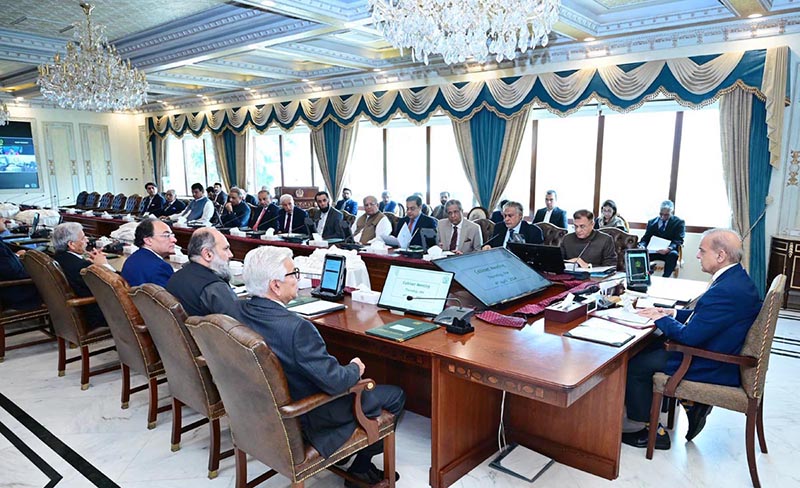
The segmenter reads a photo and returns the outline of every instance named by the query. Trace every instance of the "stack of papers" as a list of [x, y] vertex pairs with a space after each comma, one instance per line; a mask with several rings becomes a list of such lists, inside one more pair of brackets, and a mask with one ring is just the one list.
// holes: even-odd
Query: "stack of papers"
[[636, 308], [650, 308], [654, 307], [673, 308], [677, 304], [676, 300], [672, 299], [665, 298], [647, 297], [639, 297], [636, 302]]
[[671, 241], [657, 236], [652, 236], [648, 244], [647, 248], [649, 252], [656, 252], [663, 249], [667, 249], [671, 246]]
[[591, 318], [575, 328], [564, 334], [565, 336], [597, 343], [619, 347], [633, 339], [634, 335], [622, 330], [617, 326], [604, 320], [596, 318]]
[[287, 306], [288, 309], [300, 315], [307, 317], [316, 316], [336, 311], [346, 309], [345, 305], [341, 304], [313, 298], [314, 299], [300, 300], [296, 303], [290, 302]]

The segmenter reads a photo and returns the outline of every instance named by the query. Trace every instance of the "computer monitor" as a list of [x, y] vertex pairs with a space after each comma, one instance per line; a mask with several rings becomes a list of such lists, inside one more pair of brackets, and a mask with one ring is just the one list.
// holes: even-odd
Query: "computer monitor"
[[436, 260], [432, 262], [442, 270], [452, 272], [456, 281], [465, 289], [487, 307], [497, 306], [535, 293], [544, 289], [553, 284], [538, 273], [523, 263], [520, 259], [505, 248], [494, 248], [494, 249]]
[[561, 273], [565, 270], [563, 257], [559, 246], [550, 246], [538, 244], [518, 243], [509, 242], [507, 246], [509, 250], [536, 271], [554, 273]]
[[403, 311], [425, 316], [435, 316], [441, 313], [444, 308], [454, 273], [440, 271], [391, 265], [381, 295], [378, 302], [378, 306], [386, 309]]

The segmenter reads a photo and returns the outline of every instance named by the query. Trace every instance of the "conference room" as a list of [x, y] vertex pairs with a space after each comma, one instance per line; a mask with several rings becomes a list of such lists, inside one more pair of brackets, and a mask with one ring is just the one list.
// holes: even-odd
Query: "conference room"
[[[658, 485], [673, 481], [734, 486], [787, 484], [798, 475], [789, 458], [796, 429], [788, 419], [795, 380], [790, 371], [800, 353], [796, 254], [799, 234], [797, 9], [791, 2], [542, 2], [559, 4], [533, 21], [549, 24], [542, 38], [504, 52], [466, 53], [466, 44], [395, 46], [386, 13], [375, 19], [381, 2], [170, 1], [170, 12], [153, 19], [148, 12], [165, 10], [157, 2], [97, 1], [90, 13], [75, 2], [10, 5], [0, 16], [0, 217], [12, 236], [2, 239], [33, 281], [1, 283], [3, 361], [0, 362], [1, 481], [31, 486], [62, 478], [64, 486], [234, 486], [245, 463], [249, 480], [270, 467], [278, 472], [264, 486], [286, 486], [307, 477], [318, 486], [341, 486], [341, 477], [321, 468], [302, 471], [307, 465], [291, 465], [296, 480], [276, 460], [272, 465], [236, 429], [222, 386], [226, 413], [181, 394], [141, 301], [173, 303], [146, 286], [132, 286], [121, 272], [145, 213], [167, 223], [138, 241], [173, 241], [176, 247], [159, 254], [177, 272], [187, 262], [191, 240], [216, 228], [231, 250], [234, 291], [245, 293], [245, 255], [262, 247], [291, 250], [303, 299], [328, 267], [326, 256], [346, 256], [341, 285], [346, 309], [309, 317], [330, 352], [343, 365], [358, 356], [376, 385], [398, 385], [406, 393], [388, 457], [375, 456], [377, 468], [395, 468], [398, 486]], [[563, 323], [547, 314], [581, 291], [598, 284], [600, 296], [634, 294], [630, 256], [645, 256], [651, 302], [663, 306], [665, 297], [690, 310], [716, 277], [700, 254], [711, 229], [733, 229], [741, 237], [741, 267], [752, 281], [770, 346], [755, 356], [770, 363], [753, 394], [757, 412], [724, 403], [702, 416], [702, 435], [684, 440], [696, 424], [690, 414], [693, 397], [668, 387], [660, 420], [673, 445], [662, 446], [660, 429], [646, 428], [645, 445], [625, 444], [625, 435], [650, 425], [625, 417], [630, 360], [659, 342], [660, 326], [622, 329], [631, 339], [616, 347], [566, 335], [600, 316], [587, 309]], [[93, 260], [88, 297], [77, 296], [63, 264], [54, 266], [51, 252], [59, 249], [52, 229], [65, 223], [78, 223], [91, 246], [104, 247], [108, 266]], [[454, 273], [451, 285], [426, 318], [414, 314], [420, 295], [403, 301], [411, 310], [404, 319], [377, 298], [401, 272]], [[85, 47], [65, 47], [88, 19], [103, 28], [122, 61], [104, 72], [121, 78], [113, 94], [81, 93], [79, 81], [91, 77]], [[528, 289], [490, 300], [457, 272], [475, 262], [512, 262]], [[405, 319], [433, 324], [434, 315], [468, 308], [467, 323], [475, 330], [460, 335], [440, 327], [400, 343], [368, 332]], [[569, 266], [566, 242], [608, 239], [615, 265], [606, 277], [599, 261]], [[108, 320], [111, 335], [64, 336], [58, 327], [80, 320], [78, 308], [95, 299]], [[46, 306], [19, 313], [4, 291], [54, 275], [59, 292], [37, 290]], [[162, 315], [202, 350], [201, 330], [222, 330], [230, 324]], [[131, 345], [152, 334], [151, 349], [162, 357], [148, 363]], [[133, 335], [120, 340], [114, 329], [137, 307], [141, 322], [127, 324]], [[482, 244], [493, 249], [461, 251], [473, 223]], [[214, 358], [203, 353], [194, 365], [213, 373]], [[542, 267], [528, 252], [560, 256]], [[536, 288], [529, 272], [549, 280], [545, 289]], [[532, 240], [520, 229], [535, 228], [542, 240]], [[435, 234], [414, 226], [432, 220]], [[644, 448], [656, 429], [655, 450]]]

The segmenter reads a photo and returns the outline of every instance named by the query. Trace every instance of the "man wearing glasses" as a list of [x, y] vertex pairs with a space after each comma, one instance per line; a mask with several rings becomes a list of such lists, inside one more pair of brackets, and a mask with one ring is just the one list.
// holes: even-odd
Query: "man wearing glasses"
[[153, 283], [164, 287], [174, 271], [171, 265], [164, 260], [174, 251], [176, 239], [169, 226], [160, 220], [154, 219], [145, 219], [140, 222], [135, 231], [134, 243], [139, 249], [130, 256], [124, 263], [121, 274], [131, 287], [146, 283]]

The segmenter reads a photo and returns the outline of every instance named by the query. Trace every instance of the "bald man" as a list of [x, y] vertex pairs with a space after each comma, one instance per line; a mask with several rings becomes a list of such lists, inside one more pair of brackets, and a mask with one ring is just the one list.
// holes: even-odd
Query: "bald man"
[[[663, 341], [667, 339], [681, 344], [725, 354], [739, 354], [749, 329], [761, 309], [761, 300], [753, 282], [741, 265], [743, 254], [741, 239], [736, 232], [725, 229], [712, 229], [703, 234], [697, 254], [702, 270], [713, 277], [708, 288], [692, 309], [647, 308], [638, 313], [654, 320], [657, 328], [663, 332], [662, 340], [638, 354], [629, 362], [626, 395], [627, 416], [629, 420], [645, 423], [645, 427], [637, 432], [623, 433], [622, 442], [637, 447], [646, 447], [649, 426], [647, 426], [653, 393], [652, 379], [655, 372], [675, 373], [682, 359], [682, 353], [669, 353], [663, 347]], [[685, 376], [686, 380], [730, 386], [741, 386], [739, 366], [702, 358], [694, 358]], [[686, 439], [691, 441], [702, 429], [712, 407], [699, 403], [691, 405], [684, 403], [689, 423]], [[670, 449], [669, 434], [659, 425], [655, 449]]]

